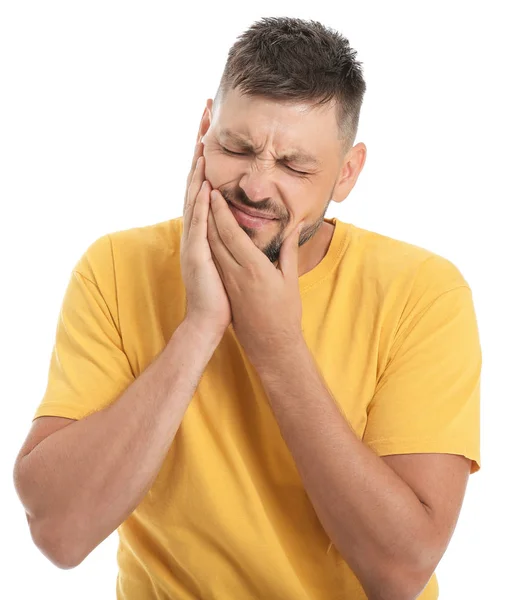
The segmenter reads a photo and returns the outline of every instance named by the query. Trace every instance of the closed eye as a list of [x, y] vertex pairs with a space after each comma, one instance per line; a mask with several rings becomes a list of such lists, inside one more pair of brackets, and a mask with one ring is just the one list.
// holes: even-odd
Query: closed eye
[[[286, 165], [284, 165], [286, 168], [293, 172], [303, 176], [310, 175], [309, 173], [296, 170]], [[226, 153], [237, 156], [246, 156], [246, 154], [244, 153], [240, 153], [231, 151], [227, 149], [222, 146], [222, 148]]]

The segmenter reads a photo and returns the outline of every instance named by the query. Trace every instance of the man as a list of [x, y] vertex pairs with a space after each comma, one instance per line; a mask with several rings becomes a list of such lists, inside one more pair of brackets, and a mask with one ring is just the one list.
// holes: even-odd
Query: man
[[215, 101], [209, 100], [203, 114], [186, 193], [183, 217], [148, 226], [110, 233], [96, 240], [76, 264], [63, 300], [46, 391], [15, 467], [15, 481], [36, 546], [59, 568], [74, 568], [116, 528], [119, 534], [117, 598], [127, 600], [150, 598], [309, 599], [431, 599], [439, 597], [435, 571], [454, 530], [470, 473], [479, 470], [479, 404], [481, 351], [470, 287], [453, 263], [427, 250], [324, 216], [330, 201], [343, 202], [355, 184], [366, 159], [366, 146], [354, 143], [365, 83], [347, 39], [317, 23], [288, 18], [266, 18], [252, 25], [231, 48]]

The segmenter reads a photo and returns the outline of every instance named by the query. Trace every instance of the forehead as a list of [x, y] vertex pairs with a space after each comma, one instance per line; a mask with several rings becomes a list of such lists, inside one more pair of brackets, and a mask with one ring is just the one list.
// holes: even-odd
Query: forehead
[[259, 152], [266, 142], [272, 142], [278, 158], [316, 167], [323, 167], [323, 159], [328, 162], [331, 154], [335, 153], [338, 140], [335, 108], [330, 104], [317, 107], [304, 102], [287, 102], [261, 96], [242, 94], [235, 89], [228, 91], [215, 108], [212, 121], [215, 133], [220, 140], [230, 142], [237, 147], [253, 152]]

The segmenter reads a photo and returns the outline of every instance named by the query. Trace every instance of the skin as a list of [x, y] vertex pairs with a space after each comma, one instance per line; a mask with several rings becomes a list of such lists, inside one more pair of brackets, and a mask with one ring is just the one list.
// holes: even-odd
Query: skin
[[[360, 141], [344, 154], [342, 142], [339, 138], [334, 106], [329, 103], [323, 107], [313, 108], [306, 103], [286, 103], [261, 97], [241, 95], [236, 89], [228, 92], [222, 102], [215, 105], [212, 99], [208, 99], [200, 127], [201, 140], [204, 144], [205, 175], [213, 189], [217, 189], [227, 201], [273, 215], [277, 218], [260, 231], [240, 226], [254, 243], [274, 265], [278, 264], [282, 243], [300, 222], [304, 223], [299, 242], [299, 277], [314, 268], [325, 256], [334, 232], [334, 226], [322, 220], [331, 201], [342, 202], [353, 188], [366, 160], [366, 145]], [[314, 166], [303, 163], [282, 161], [283, 155], [296, 148], [314, 156], [321, 164]], [[222, 135], [224, 129], [243, 134], [256, 151], [245, 150], [238, 142]], [[246, 154], [241, 156], [230, 155], [226, 150]], [[294, 173], [291, 168], [306, 174]]]

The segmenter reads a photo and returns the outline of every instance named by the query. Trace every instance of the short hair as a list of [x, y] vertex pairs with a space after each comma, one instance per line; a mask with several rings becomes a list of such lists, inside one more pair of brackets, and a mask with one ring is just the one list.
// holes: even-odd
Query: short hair
[[263, 96], [271, 99], [310, 103], [312, 107], [321, 106], [331, 101], [335, 102], [338, 131], [338, 139], [342, 142], [344, 154], [352, 147], [356, 136], [362, 102], [366, 87], [360, 62], [355, 59], [357, 52], [351, 48], [348, 40], [337, 31], [326, 27], [319, 22], [287, 17], [265, 17], [252, 24], [249, 29], [242, 33], [230, 49], [215, 99], [215, 105], [222, 101], [228, 90], [239, 88], [242, 94]]

